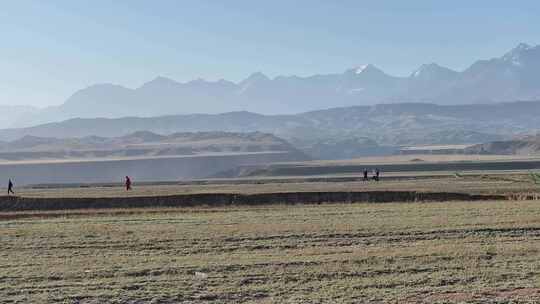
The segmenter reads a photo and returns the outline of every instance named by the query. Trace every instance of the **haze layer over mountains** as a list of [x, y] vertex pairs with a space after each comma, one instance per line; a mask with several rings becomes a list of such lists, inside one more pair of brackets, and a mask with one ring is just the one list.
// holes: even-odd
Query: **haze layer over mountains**
[[106, 137], [123, 136], [133, 132], [143, 130], [163, 134], [171, 134], [177, 132], [209, 132], [218, 130], [232, 132], [249, 132], [258, 131], [273, 134], [288, 141], [295, 147], [313, 158], [319, 159], [338, 158], [348, 158], [365, 155], [384, 154], [392, 153], [395, 148], [403, 145], [483, 143], [491, 141], [509, 139], [519, 135], [533, 134], [540, 130], [540, 101], [524, 101], [507, 103], [460, 105], [441, 105], [418, 103], [384, 104], [369, 106], [359, 106], [329, 109], [290, 115], [264, 115], [247, 112], [232, 112], [221, 114], [206, 114], [174, 115], [145, 118], [132, 117], [111, 119], [101, 118], [73, 119], [26, 128], [0, 130], [0, 140], [10, 141], [27, 136], [67, 138], [93, 136], [102, 136]]
[[316, 75], [307, 77], [289, 76], [279, 76], [272, 79], [261, 73], [255, 73], [238, 83], [225, 80], [211, 81], [200, 79], [182, 83], [163, 77], [158, 77], [137, 88], [133, 89], [111, 84], [97, 84], [76, 92], [61, 105], [38, 110], [30, 109], [3, 122], [3, 126], [27, 126], [79, 117], [83, 118], [140, 116], [145, 117], [175, 114], [204, 113], [216, 113], [245, 110], [265, 114], [289, 114], [336, 107], [379, 104], [379, 103], [425, 102], [447, 105], [454, 104], [490, 103], [508, 101], [540, 99], [540, 46], [530, 46], [526, 44], [521, 44], [500, 57], [477, 61], [463, 71], [458, 72], [433, 63], [423, 65], [406, 77], [392, 76], [370, 64], [347, 70], [343, 73]]

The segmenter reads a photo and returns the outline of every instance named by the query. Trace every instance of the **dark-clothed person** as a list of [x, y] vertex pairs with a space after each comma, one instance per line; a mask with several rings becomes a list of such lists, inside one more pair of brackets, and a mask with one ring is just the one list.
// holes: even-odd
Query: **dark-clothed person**
[[13, 194], [15, 194], [13, 190], [13, 186], [14, 187], [12, 180], [11, 182], [11, 179], [9, 179], [8, 184], [8, 195]]
[[132, 189], [131, 184], [132, 186], [132, 184], [131, 180], [129, 176], [125, 176], [125, 185], [126, 191], [128, 191]]

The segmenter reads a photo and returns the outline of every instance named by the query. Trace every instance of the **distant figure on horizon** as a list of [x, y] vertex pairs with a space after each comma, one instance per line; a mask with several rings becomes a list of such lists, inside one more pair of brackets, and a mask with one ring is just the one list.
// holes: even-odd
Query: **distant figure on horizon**
[[379, 180], [380, 175], [380, 171], [377, 167], [375, 170], [375, 175], [373, 177], [374, 180], [378, 182]]
[[11, 194], [15, 195], [14, 191], [13, 190], [14, 185], [13, 184], [11, 179], [9, 179], [8, 184], [8, 197]]
[[128, 191], [132, 189], [131, 184], [132, 186], [131, 179], [128, 177], [130, 176], [125, 176], [125, 183], [126, 191]]
[[368, 171], [369, 170], [365, 169], [363, 171], [363, 179], [364, 183], [365, 181], [369, 181], [368, 175]]

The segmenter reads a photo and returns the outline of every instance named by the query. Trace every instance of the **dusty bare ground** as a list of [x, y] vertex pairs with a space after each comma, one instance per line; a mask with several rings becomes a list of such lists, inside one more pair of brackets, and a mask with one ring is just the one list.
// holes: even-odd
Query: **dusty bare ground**
[[4, 220], [0, 222], [0, 298], [3, 303], [368, 303], [536, 303], [540, 301], [540, 201], [505, 202], [324, 205], [186, 209], [147, 209], [129, 214], [113, 213], [65, 215], [58, 217]]

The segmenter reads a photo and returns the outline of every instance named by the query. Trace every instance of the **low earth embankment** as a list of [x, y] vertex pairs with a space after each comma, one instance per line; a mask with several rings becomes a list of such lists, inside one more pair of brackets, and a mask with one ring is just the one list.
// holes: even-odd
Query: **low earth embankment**
[[448, 201], [462, 200], [475, 201], [479, 200], [536, 199], [540, 196], [540, 186], [526, 173], [518, 173], [510, 174], [506, 172], [485, 175], [476, 172], [456, 175], [452, 174], [416, 177], [412, 176], [384, 177], [379, 181], [362, 181], [362, 177], [354, 176], [343, 178], [334, 177], [306, 178], [231, 179], [203, 180], [180, 183], [171, 183], [135, 184], [132, 191], [127, 191], [118, 184], [44, 185], [16, 188], [16, 196], [8, 196], [0, 197], [0, 210], [9, 211], [54, 210], [131, 208], [194, 207], [287, 204], [377, 202]]
[[342, 203], [371, 202], [378, 203], [399, 202], [436, 201], [456, 201], [503, 200], [509, 197], [502, 195], [492, 195], [440, 192], [425, 193], [412, 191], [371, 191], [367, 192], [299, 192], [277, 193], [246, 194], [224, 193], [213, 193], [139, 197], [135, 196], [129, 197], [108, 197], [104, 198], [94, 197], [63, 198], [9, 197], [0, 197], [0, 211], [60, 210], [83, 209], [126, 208], [161, 207], [225, 206], [283, 204]]

